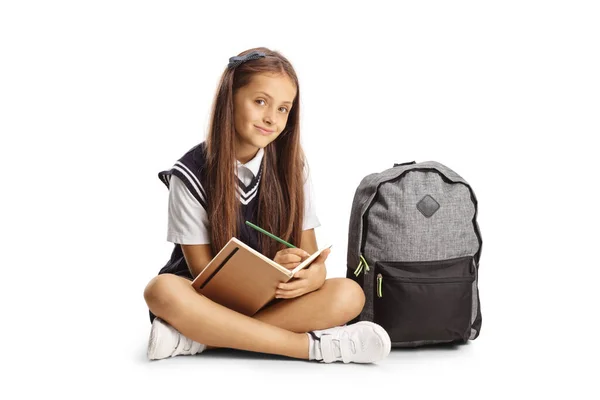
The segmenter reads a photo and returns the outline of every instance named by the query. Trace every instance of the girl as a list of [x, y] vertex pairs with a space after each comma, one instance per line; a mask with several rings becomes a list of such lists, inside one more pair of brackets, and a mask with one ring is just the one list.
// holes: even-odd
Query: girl
[[[170, 260], [146, 286], [144, 296], [149, 309], [152, 325], [147, 354], [150, 360], [186, 354], [197, 354], [211, 348], [222, 347], [282, 355], [301, 359], [366, 363], [381, 360], [390, 353], [390, 337], [380, 325], [364, 321], [349, 325], [344, 325], [361, 312], [365, 301], [362, 288], [351, 280], [344, 278], [326, 279], [325, 263], [329, 250], [320, 255], [310, 267], [299, 272], [294, 280], [279, 285], [275, 299], [251, 318], [211, 301], [194, 290], [190, 283], [233, 235], [291, 270], [318, 248], [314, 228], [320, 225], [315, 213], [307, 164], [300, 143], [300, 90], [297, 76], [290, 62], [279, 53], [262, 47], [248, 50], [229, 60], [215, 97], [207, 140], [190, 149], [170, 170], [158, 174], [169, 189], [168, 241], [176, 243]], [[289, 248], [245, 225], [246, 219], [299, 247]]]

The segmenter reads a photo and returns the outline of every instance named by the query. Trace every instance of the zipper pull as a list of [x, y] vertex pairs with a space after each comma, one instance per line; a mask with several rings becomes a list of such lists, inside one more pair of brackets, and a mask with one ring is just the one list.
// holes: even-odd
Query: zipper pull
[[381, 273], [378, 273], [377, 278], [377, 295], [380, 299], [383, 295], [382, 294], [382, 282], [383, 278]]
[[354, 274], [357, 278], [361, 271], [363, 271], [363, 266], [365, 270], [365, 274], [370, 271], [370, 268], [367, 263], [365, 259], [362, 255], [359, 255], [360, 259], [360, 261], [357, 267], [354, 272]]
[[354, 272], [354, 275], [357, 276], [359, 275], [362, 270], [363, 264], [362, 260], [361, 260], [358, 265]]
[[361, 262], [363, 262], [365, 266], [366, 272], [369, 272], [370, 270], [370, 269], [367, 262], [366, 262], [365, 258], [361, 255], [360, 256]]

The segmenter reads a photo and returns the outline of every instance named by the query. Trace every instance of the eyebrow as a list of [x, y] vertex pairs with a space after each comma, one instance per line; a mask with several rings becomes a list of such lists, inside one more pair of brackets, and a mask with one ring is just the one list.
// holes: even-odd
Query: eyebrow
[[[273, 97], [268, 94], [267, 93], [262, 91], [259, 91], [255, 93], [261, 93], [268, 97], [268, 98], [273, 99]], [[288, 101], [284, 101], [283, 104], [292, 104], [292, 102]]]

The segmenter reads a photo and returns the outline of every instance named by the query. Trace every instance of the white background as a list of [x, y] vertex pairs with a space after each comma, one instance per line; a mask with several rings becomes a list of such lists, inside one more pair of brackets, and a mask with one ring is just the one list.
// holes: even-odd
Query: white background
[[[598, 231], [599, 227], [597, 141], [600, 125], [600, 14], [595, 1], [518, 1], [378, 2], [225, 2], [221, 3], [140, 1], [66, 2], [5, 1], [0, 7], [0, 159], [3, 180], [1, 201], [1, 291], [2, 398], [25, 398], [31, 395], [94, 398], [137, 396], [141, 398], [203, 398], [257, 393], [263, 398], [329, 397], [346, 398], [473, 398], [543, 396], [590, 398], [598, 396]], [[294, 64], [301, 83], [302, 141], [311, 165], [321, 227], [317, 229], [318, 242], [335, 244], [328, 262], [328, 277], [345, 276], [348, 220], [355, 189], [365, 175], [390, 168], [395, 162], [436, 160], [453, 169], [471, 184], [479, 200], [479, 223], [483, 239], [479, 284], [483, 319], [481, 336], [468, 345], [453, 349], [396, 350], [378, 365], [327, 365], [239, 352], [226, 352], [150, 362], [144, 357], [150, 326], [142, 289], [166, 262], [173, 246], [166, 241], [167, 191], [156, 175], [205, 137], [213, 95], [228, 58], [257, 45], [278, 50]]]

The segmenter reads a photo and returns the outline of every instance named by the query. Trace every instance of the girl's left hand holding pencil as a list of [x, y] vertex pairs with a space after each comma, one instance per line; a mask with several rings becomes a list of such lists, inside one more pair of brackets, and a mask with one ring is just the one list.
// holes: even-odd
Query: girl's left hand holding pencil
[[[325, 262], [331, 250], [327, 249], [316, 258], [309, 267], [301, 270], [296, 273], [293, 280], [289, 282], [279, 284], [276, 293], [276, 298], [288, 299], [295, 298], [318, 289], [324, 284], [326, 277], [326, 271]], [[281, 251], [287, 253], [293, 250], [300, 250], [300, 252], [305, 252], [300, 249], [286, 249]], [[307, 256], [302, 258], [303, 261]], [[296, 266], [300, 263], [298, 262]]]

